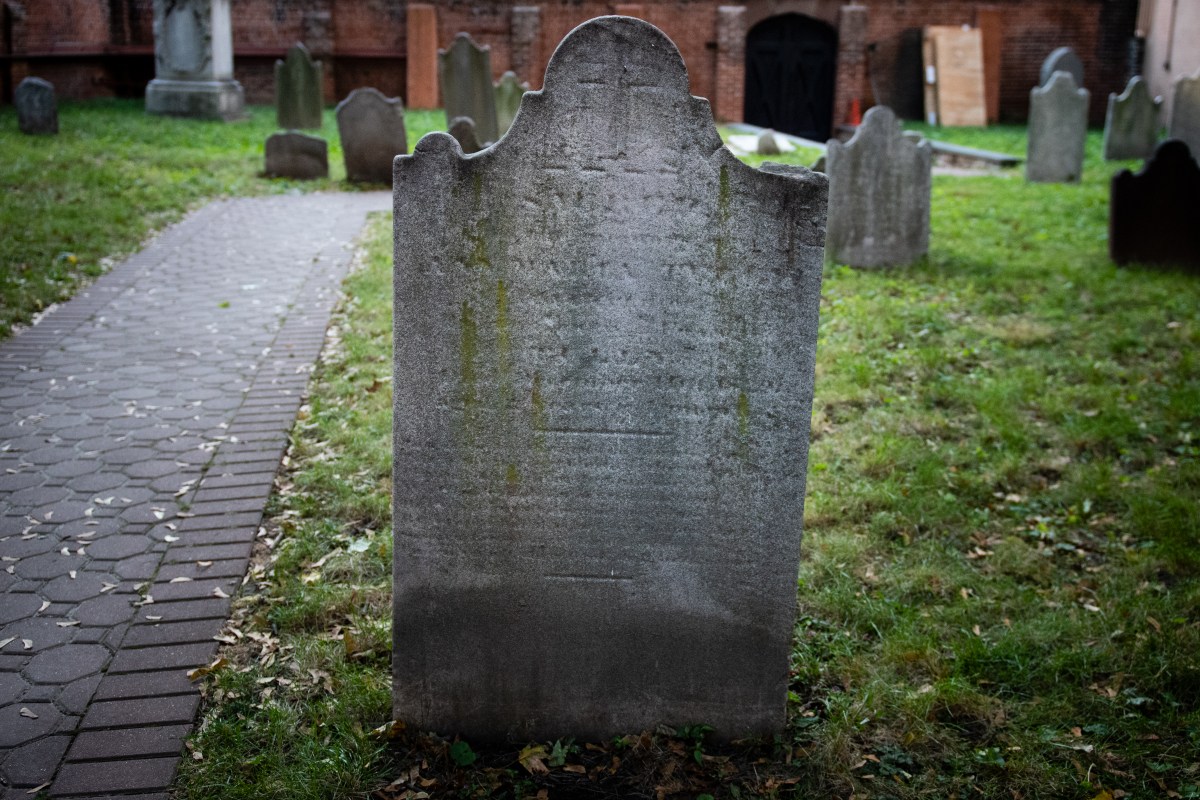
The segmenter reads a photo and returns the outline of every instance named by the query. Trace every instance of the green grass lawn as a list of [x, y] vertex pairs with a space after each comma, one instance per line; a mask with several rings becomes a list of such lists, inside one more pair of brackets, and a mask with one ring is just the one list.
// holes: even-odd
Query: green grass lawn
[[[271, 540], [231, 626], [225, 666], [207, 680], [204, 718], [177, 790], [185, 798], [422, 797], [656, 796], [882, 798], [1200, 798], [1200, 280], [1177, 272], [1111, 265], [1106, 256], [1107, 185], [1119, 165], [1099, 160], [1100, 133], [1091, 133], [1082, 185], [1027, 185], [1016, 173], [934, 179], [931, 254], [920, 264], [883, 273], [827, 267], [823, 296], [799, 605], [786, 732], [777, 740], [717, 749], [704, 743], [702, 727], [599, 743], [549, 742], [496, 750], [385, 725], [390, 718], [390, 229], [387, 217], [375, 218], [297, 430], [284, 491], [272, 501]], [[986, 131], [938, 130], [941, 139], [1024, 155], [1024, 129], [999, 126]]]
[[[247, 120], [230, 123], [176, 119], [146, 115], [140, 99], [61, 103], [59, 136], [26, 136], [19, 132], [13, 107], [0, 108], [0, 183], [5, 193], [0, 218], [0, 339], [53, 303], [69, 298], [78, 288], [139, 246], [149, 234], [180, 218], [187, 209], [218, 196], [352, 188], [347, 184], [333, 110], [326, 108], [322, 130], [311, 132], [329, 141], [330, 180], [298, 181], [262, 178], [264, 141], [276, 128], [273, 107], [250, 106]], [[410, 147], [425, 132], [445, 124], [440, 112], [410, 111], [406, 116]]]

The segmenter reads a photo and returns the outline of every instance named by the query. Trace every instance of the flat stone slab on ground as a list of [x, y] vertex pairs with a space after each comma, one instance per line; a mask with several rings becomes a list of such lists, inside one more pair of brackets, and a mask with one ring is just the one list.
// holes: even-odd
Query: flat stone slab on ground
[[394, 714], [414, 726], [491, 740], [596, 737], [703, 719], [724, 739], [782, 730], [794, 617], [823, 251], [826, 179], [799, 167], [754, 171], [723, 148], [707, 101], [689, 96], [686, 69], [673, 43], [645, 21], [605, 16], [576, 28], [557, 49], [546, 70], [544, 91], [526, 93], [513, 128], [494, 147], [467, 157], [447, 134], [432, 133], [397, 162], [395, 192], [395, 584]]
[[1079, 182], [1082, 176], [1087, 125], [1087, 110], [1089, 94], [1086, 89], [1078, 88], [1070, 73], [1059, 71], [1052, 76], [1047, 84], [1031, 89], [1026, 170], [1026, 180], [1033, 182]]
[[408, 153], [403, 104], [399, 98], [388, 98], [374, 88], [361, 88], [353, 91], [336, 108], [336, 117], [348, 181], [391, 184], [394, 156]]
[[905, 134], [893, 112], [885, 106], [875, 106], [868, 111], [854, 136], [846, 143], [830, 140], [825, 161], [830, 190], [827, 255], [833, 261], [859, 267], [886, 267], [912, 263], [927, 254], [929, 243], [932, 149], [927, 140]]
[[1187, 267], [1200, 272], [1200, 166], [1181, 140], [1168, 140], [1161, 143], [1140, 172], [1122, 171], [1113, 177], [1111, 189], [1109, 239], [1110, 256], [1117, 264], [1138, 263]]
[[56, 99], [53, 84], [36, 76], [23, 79], [14, 92], [13, 101], [17, 111], [19, 128], [22, 133], [33, 135], [51, 135], [59, 133]]
[[272, 177], [281, 177], [297, 179], [312, 179], [327, 178], [329, 174], [327, 144], [324, 139], [295, 131], [290, 131], [283, 133], [274, 133], [265, 142], [265, 175]]

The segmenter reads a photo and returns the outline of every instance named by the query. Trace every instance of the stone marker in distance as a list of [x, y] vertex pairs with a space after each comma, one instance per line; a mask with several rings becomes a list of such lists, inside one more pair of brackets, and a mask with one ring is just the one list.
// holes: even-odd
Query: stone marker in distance
[[327, 142], [322, 138], [294, 131], [271, 134], [265, 142], [265, 175], [272, 177], [282, 177], [298, 179], [314, 179], [328, 177]]
[[321, 62], [312, 59], [307, 48], [299, 41], [288, 50], [284, 60], [276, 60], [274, 69], [275, 81], [275, 101], [278, 127], [288, 129], [317, 129], [322, 128], [323, 88], [323, 67]]
[[1138, 263], [1183, 266], [1200, 272], [1200, 166], [1181, 140], [1168, 140], [1161, 143], [1139, 173], [1123, 170], [1113, 177], [1111, 187], [1109, 234], [1110, 257], [1118, 264]]
[[893, 112], [885, 106], [876, 106], [868, 110], [854, 136], [845, 144], [832, 139], [827, 145], [826, 166], [830, 188], [827, 251], [833, 261], [859, 267], [886, 267], [912, 263], [927, 254], [929, 241], [932, 150], [927, 140], [905, 134]]
[[1031, 90], [1027, 148], [1026, 179], [1031, 182], [1079, 182], [1082, 175], [1087, 122], [1088, 91], [1077, 87], [1070, 73], [1061, 71], [1055, 73], [1046, 85]]
[[1134, 75], [1121, 95], [1109, 94], [1103, 143], [1103, 152], [1105, 160], [1138, 159], [1148, 158], [1154, 151], [1158, 136], [1158, 114], [1161, 101], [1152, 97], [1144, 80], [1139, 76]]
[[353, 91], [337, 106], [335, 111], [346, 171], [348, 180], [358, 182], [391, 183], [394, 156], [407, 153], [407, 144], [403, 104], [399, 98], [388, 98], [374, 88], [361, 88]]
[[514, 127], [494, 146], [468, 157], [448, 134], [430, 133], [396, 163], [394, 188], [395, 262], [394, 537], [394, 715], [418, 728], [460, 733], [473, 740], [601, 738], [667, 723], [706, 722], [724, 739], [782, 731], [795, 608], [827, 201], [826, 178], [800, 167], [747, 168], [723, 147], [706, 100], [689, 96], [687, 72], [675, 45], [648, 22], [605, 16], [576, 28], [560, 44], [546, 69], [544, 90], [525, 94]]
[[491, 68], [490, 47], [478, 47], [466, 32], [458, 34], [449, 49], [438, 51], [439, 78], [448, 128], [457, 117], [468, 117], [473, 120], [480, 142], [486, 145], [498, 139], [497, 114]]
[[484, 148], [479, 141], [473, 120], [468, 117], [456, 117], [450, 124], [448, 132], [459, 144], [465, 155], [477, 152]]
[[155, 78], [146, 86], [145, 105], [147, 113], [187, 117], [233, 120], [245, 117], [243, 88], [233, 77], [233, 54], [230, 0], [153, 0], [153, 23], [155, 54]]
[[1082, 62], [1072, 48], [1064, 46], [1056, 49], [1049, 54], [1041, 66], [1039, 76], [1039, 85], [1044, 86], [1049, 82], [1055, 72], [1062, 71], [1070, 73], [1077, 87], [1084, 87], [1084, 71]]
[[1169, 127], [1168, 137], [1184, 141], [1190, 149], [1192, 157], [1200, 161], [1200, 69], [1195, 74], [1177, 79], [1173, 86], [1173, 97], [1171, 121]]
[[495, 101], [498, 135], [503, 136], [511, 126], [513, 120], [519, 108], [522, 96], [529, 88], [527, 83], [521, 83], [515, 73], [511, 71], [506, 71], [495, 85]]
[[31, 135], [52, 135], [58, 133], [58, 119], [56, 101], [53, 84], [39, 77], [26, 77], [16, 88], [13, 98], [17, 113], [19, 130], [23, 133]]

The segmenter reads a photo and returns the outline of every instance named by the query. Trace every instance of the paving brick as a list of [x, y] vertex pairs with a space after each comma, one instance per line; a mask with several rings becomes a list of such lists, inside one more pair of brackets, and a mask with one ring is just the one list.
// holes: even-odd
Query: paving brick
[[229, 544], [237, 544], [253, 541], [257, 534], [258, 525], [237, 528], [189, 531], [181, 533], [179, 544], [189, 546]]
[[139, 621], [159, 622], [157, 621], [170, 622], [194, 619], [227, 619], [231, 600], [215, 598], [157, 603], [141, 607], [137, 615]]
[[210, 663], [219, 643], [210, 640], [206, 642], [183, 644], [165, 644], [161, 646], [130, 648], [122, 648], [109, 667], [108, 674], [113, 675], [128, 672], [138, 672], [176, 668], [186, 670]]
[[198, 688], [186, 678], [186, 671], [173, 669], [150, 673], [128, 673], [117, 675], [107, 675], [102, 679], [93, 696], [92, 701], [107, 700], [114, 700], [175, 695], [198, 694]]
[[213, 597], [220, 597], [220, 593], [230, 596], [236, 592], [239, 581], [235, 578], [229, 577], [211, 577], [197, 580], [157, 583], [151, 588], [151, 592], [157, 603], [180, 600], [203, 599]]
[[277, 464], [268, 469], [255, 472], [236, 473], [220, 471], [210, 472], [209, 476], [205, 478], [202, 485], [204, 489], [237, 488], [256, 486], [272, 487], [277, 470]]
[[85, 715], [81, 727], [87, 729], [125, 727], [171, 723], [192, 723], [199, 704], [199, 694], [117, 700], [93, 701]]
[[4, 759], [2, 767], [13, 785], [23, 787], [32, 787], [44, 784], [52, 777], [70, 742], [70, 736], [51, 736], [23, 746], [12, 749]]
[[154, 756], [167, 756], [179, 754], [183, 746], [183, 741], [191, 730], [189, 725], [167, 725], [141, 728], [115, 729], [99, 731], [83, 731], [76, 737], [67, 754], [67, 761], [77, 761]]
[[88, 675], [101, 672], [109, 660], [111, 654], [104, 646], [96, 644], [66, 644], [43, 652], [34, 657], [22, 672], [27, 679], [36, 683], [67, 683]]
[[61, 768], [50, 790], [52, 796], [87, 793], [118, 792], [167, 788], [174, 777], [179, 761], [178, 757], [161, 757], [107, 762], [66, 763]]
[[220, 488], [211, 487], [205, 482], [193, 497], [195, 502], [230, 500], [244, 498], [265, 501], [273, 489], [273, 480], [267, 481], [253, 481], [235, 486]]
[[131, 627], [123, 641], [123, 647], [142, 647], [153, 645], [211, 642], [224, 625], [221, 620], [192, 620], [183, 622], [165, 623], [144, 623]]
[[[249, 558], [252, 547], [250, 542], [245, 543], [195, 546], [174, 546], [167, 551], [164, 561], [168, 563], [176, 563], [188, 561], [233, 559], [238, 558]], [[176, 545], [182, 545], [182, 541]]]
[[165, 565], [158, 571], [157, 578], [161, 581], [168, 581], [176, 577], [189, 577], [196, 579], [211, 577], [235, 577], [240, 579], [246, 572], [249, 563], [248, 559], [228, 559], [230, 560], [189, 562]]

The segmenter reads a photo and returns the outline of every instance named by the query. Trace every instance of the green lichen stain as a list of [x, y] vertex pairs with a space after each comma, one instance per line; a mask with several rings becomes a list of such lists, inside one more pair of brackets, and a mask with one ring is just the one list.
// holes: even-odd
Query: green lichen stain
[[511, 407], [514, 393], [511, 378], [511, 335], [509, 326], [507, 288], [503, 280], [497, 280], [496, 299], [496, 331], [497, 353], [501, 409], [505, 410]]
[[532, 423], [534, 430], [540, 432], [545, 431], [546, 427], [546, 418], [545, 405], [541, 387], [541, 376], [539, 372], [535, 372], [534, 374], [531, 392], [532, 416]]
[[476, 269], [486, 269], [491, 267], [491, 262], [487, 252], [486, 240], [483, 234], [477, 231], [472, 231], [464, 226], [463, 237], [470, 245], [470, 250], [467, 255], [466, 260], [467, 266]]
[[750, 406], [747, 394], [743, 391], [740, 391], [737, 403], [737, 418], [739, 435], [743, 440], [747, 439], [749, 435], [750, 417]]
[[517, 468], [514, 463], [509, 463], [507, 467], [506, 480], [507, 487], [510, 493], [514, 492], [520, 484], [520, 476]]
[[462, 397], [465, 408], [469, 411], [477, 402], [476, 389], [476, 374], [475, 365], [478, 353], [478, 330], [474, 312], [470, 305], [467, 301], [463, 301], [461, 316], [460, 362]]
[[715, 266], [717, 277], [721, 277], [726, 270], [727, 248], [725, 230], [730, 217], [730, 202], [731, 192], [727, 165], [722, 165], [719, 172], [718, 211], [718, 229], [716, 239], [716, 261]]

